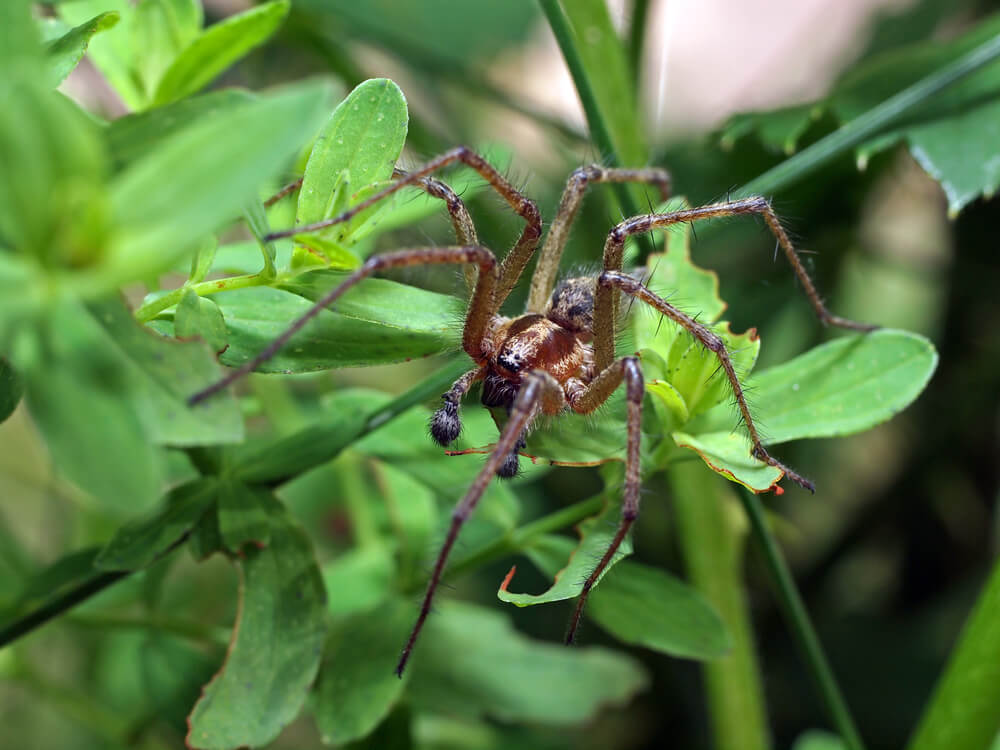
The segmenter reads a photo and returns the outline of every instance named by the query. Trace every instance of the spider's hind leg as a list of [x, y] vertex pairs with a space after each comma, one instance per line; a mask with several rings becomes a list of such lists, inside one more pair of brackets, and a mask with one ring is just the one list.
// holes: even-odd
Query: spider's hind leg
[[432, 437], [439, 445], [446, 447], [456, 439], [461, 431], [461, 423], [459, 415], [459, 409], [461, 400], [468, 391], [472, 384], [484, 376], [484, 372], [480, 367], [462, 375], [442, 397], [443, 405], [432, 415], [429, 425], [429, 430]]

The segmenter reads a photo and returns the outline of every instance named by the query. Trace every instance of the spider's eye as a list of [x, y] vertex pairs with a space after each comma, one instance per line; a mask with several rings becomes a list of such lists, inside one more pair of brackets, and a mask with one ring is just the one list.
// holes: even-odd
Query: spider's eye
[[506, 351], [500, 353], [497, 360], [499, 365], [510, 372], [515, 373], [519, 371], [522, 367], [522, 356]]

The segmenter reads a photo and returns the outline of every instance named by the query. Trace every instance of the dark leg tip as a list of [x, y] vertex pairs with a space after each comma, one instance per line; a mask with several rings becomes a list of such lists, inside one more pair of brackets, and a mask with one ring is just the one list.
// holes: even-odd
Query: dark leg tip
[[445, 399], [443, 406], [434, 413], [429, 424], [430, 435], [440, 446], [446, 446], [453, 442], [459, 435], [461, 431], [461, 424], [458, 412], [458, 404]]
[[508, 479], [515, 477], [519, 471], [519, 456], [516, 451], [507, 455], [504, 460], [497, 469], [496, 474], [499, 478]]

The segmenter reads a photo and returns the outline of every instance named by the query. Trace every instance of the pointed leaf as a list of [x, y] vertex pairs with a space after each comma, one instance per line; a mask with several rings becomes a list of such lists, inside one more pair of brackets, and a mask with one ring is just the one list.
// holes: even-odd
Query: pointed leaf
[[579, 724], [593, 718], [600, 709], [612, 705], [622, 705], [647, 685], [647, 678], [641, 666], [631, 658], [600, 648], [567, 648], [562, 645], [537, 643], [513, 630], [507, 618], [493, 610], [453, 601], [444, 601], [438, 605], [438, 611], [428, 620], [419, 644], [414, 652], [407, 695], [415, 706], [430, 711], [462, 716], [487, 716], [503, 721], [523, 721], [557, 726]]
[[291, 0], [274, 0], [223, 20], [206, 29], [183, 50], [164, 73], [153, 97], [153, 106], [159, 106], [179, 100], [200, 90], [247, 53], [267, 40], [283, 22], [288, 13]]
[[220, 536], [225, 549], [235, 554], [239, 554], [245, 544], [251, 544], [262, 548], [270, 543], [271, 529], [270, 515], [274, 501], [270, 494], [265, 490], [234, 481], [225, 481], [219, 486], [218, 497], [217, 514]]
[[156, 561], [184, 539], [214, 501], [217, 491], [217, 485], [214, 479], [201, 479], [182, 485], [168, 493], [160, 509], [151, 517], [129, 523], [121, 528], [101, 551], [94, 563], [95, 568], [109, 571], [138, 570]]
[[763, 492], [772, 488], [782, 477], [781, 471], [752, 457], [752, 445], [746, 436], [726, 431], [722, 432], [700, 433], [695, 436], [682, 432], [675, 432], [671, 435], [679, 447], [688, 448], [697, 452], [709, 467], [726, 478], [741, 484], [756, 492]]
[[53, 87], [58, 86], [77, 65], [85, 53], [92, 37], [96, 34], [114, 27], [120, 19], [119, 14], [113, 11], [101, 14], [78, 26], [71, 29], [60, 38], [50, 43], [46, 49], [47, 62], [50, 69], [50, 82]]
[[[630, 560], [622, 560], [590, 595], [584, 615], [623, 642], [646, 647], [669, 655], [697, 659], [711, 659], [724, 655], [731, 646], [730, 638], [718, 614], [695, 589], [665, 572]], [[568, 538], [547, 535], [531, 546], [529, 556], [542, 572], [553, 576], [573, 550], [573, 544]]]
[[188, 747], [208, 750], [268, 744], [297, 715], [319, 667], [326, 632], [325, 613], [325, 593], [308, 535], [272, 500], [270, 544], [265, 548], [246, 547], [244, 558], [237, 563], [242, 576], [240, 607], [226, 661], [220, 673], [205, 687], [189, 718]]
[[122, 228], [111, 267], [105, 270], [105, 281], [118, 283], [148, 275], [171, 266], [174, 258], [204, 235], [237, 216], [260, 182], [274, 175], [296, 151], [315, 128], [330, 92], [325, 84], [308, 83], [289, 87], [274, 95], [203, 118], [171, 135], [149, 154], [132, 163], [113, 183], [111, 200], [115, 220]]
[[[522, 607], [574, 598], [579, 595], [584, 583], [595, 567], [595, 560], [601, 560], [616, 532], [621, 513], [620, 502], [611, 502], [609, 493], [609, 502], [602, 513], [581, 523], [579, 529], [581, 537], [579, 543], [569, 553], [568, 559], [563, 557], [563, 567], [554, 572], [554, 583], [546, 592], [537, 595], [512, 593], [507, 590], [508, 579], [497, 593], [499, 599]], [[543, 570], [550, 570], [553, 551], [547, 537], [525, 550], [525, 554]], [[598, 580], [598, 584], [615, 564], [631, 553], [631, 541], [626, 538]], [[556, 542], [561, 552], [565, 550], [560, 542]]]
[[[460, 331], [449, 322], [460, 318], [463, 304], [456, 299], [389, 282], [382, 282], [399, 291], [398, 296], [371, 295], [359, 284], [357, 299], [364, 304], [347, 308], [352, 315], [324, 310], [300, 332], [273, 358], [259, 367], [262, 372], [303, 372], [342, 367], [392, 363], [426, 356], [455, 349]], [[259, 353], [297, 318], [313, 305], [296, 295], [274, 289], [260, 287], [218, 294], [215, 298], [223, 312], [229, 331], [229, 347], [220, 359], [226, 365], [239, 366]], [[406, 300], [414, 304], [407, 320], [398, 304]], [[438, 317], [430, 324], [433, 310], [452, 310], [452, 315]], [[369, 322], [364, 316], [376, 318], [388, 310], [387, 322]]]
[[338, 745], [366, 737], [385, 718], [402, 695], [409, 672], [400, 679], [393, 673], [400, 651], [412, 627], [414, 615], [412, 606], [393, 599], [374, 612], [352, 619], [335, 629], [329, 640], [312, 707], [316, 722], [324, 743]]
[[222, 312], [213, 300], [200, 296], [192, 290], [188, 289], [177, 306], [174, 323], [174, 335], [180, 339], [199, 338], [207, 343], [212, 351], [218, 353], [224, 352], [228, 345], [228, 334]]
[[[938, 357], [931, 342], [919, 335], [902, 331], [883, 329], [861, 336], [842, 337], [826, 343], [788, 362], [752, 376], [747, 384], [759, 406], [760, 420], [767, 443], [778, 443], [800, 438], [839, 436], [861, 431], [886, 421], [910, 404], [923, 390], [936, 366]], [[734, 416], [731, 408], [723, 404], [690, 425], [689, 431], [703, 441], [707, 432], [731, 428]]]
[[231, 395], [214, 399], [195, 410], [188, 406], [187, 397], [216, 381], [220, 374], [213, 352], [201, 341], [182, 342], [165, 338], [137, 324], [121, 303], [115, 301], [91, 305], [90, 311], [106, 332], [108, 339], [117, 350], [119, 365], [131, 382], [126, 403], [139, 416], [146, 428], [147, 439], [159, 444], [178, 445], [203, 445], [238, 442], [243, 438], [243, 421], [238, 406]]

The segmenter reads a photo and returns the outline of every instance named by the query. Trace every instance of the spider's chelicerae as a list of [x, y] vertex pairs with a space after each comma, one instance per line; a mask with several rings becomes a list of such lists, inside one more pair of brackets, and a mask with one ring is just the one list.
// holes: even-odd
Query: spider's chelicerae
[[[525, 313], [512, 319], [498, 313], [538, 245], [543, 230], [538, 209], [481, 156], [462, 146], [442, 154], [416, 170], [395, 173], [395, 183], [332, 219], [272, 234], [268, 240], [316, 231], [348, 220], [376, 202], [410, 185], [445, 201], [457, 236], [457, 246], [407, 249], [373, 256], [304, 314], [258, 356], [190, 400], [194, 403], [225, 387], [272, 356], [315, 315], [364, 278], [385, 269], [423, 264], [473, 264], [478, 270], [465, 319], [461, 346], [474, 364], [443, 396], [443, 403], [430, 420], [430, 433], [440, 445], [449, 445], [460, 433], [459, 403], [474, 383], [482, 380], [482, 403], [492, 407], [506, 407], [510, 415], [491, 454], [469, 489], [453, 511], [447, 536], [439, 553], [419, 613], [395, 671], [401, 675], [427, 617], [447, 559], [462, 526], [473, 511], [493, 476], [514, 477], [526, 434], [539, 414], [555, 415], [568, 409], [584, 414], [594, 412], [624, 381], [628, 403], [624, 498], [620, 524], [606, 552], [585, 581], [567, 631], [567, 642], [572, 642], [590, 589], [610, 562], [639, 513], [639, 461], [640, 425], [644, 386], [637, 356], [615, 357], [615, 331], [619, 291], [644, 302], [680, 325], [718, 358], [751, 441], [753, 457], [782, 471], [791, 480], [812, 491], [813, 484], [770, 455], [763, 445], [724, 341], [716, 333], [659, 297], [622, 270], [624, 245], [628, 237], [681, 223], [745, 214], [759, 214], [775, 235], [821, 322], [865, 332], [873, 327], [832, 315], [825, 307], [767, 198], [754, 196], [666, 213], [639, 215], [616, 224], [608, 233], [603, 252], [603, 270], [598, 277], [569, 278], [556, 284], [556, 274], [569, 229], [588, 184], [595, 182], [637, 182], [656, 186], [666, 200], [670, 186], [669, 173], [659, 168], [623, 169], [594, 166], [580, 168], [571, 175], [543, 245], [532, 281]], [[436, 170], [458, 161], [475, 170], [526, 221], [522, 234], [502, 262], [478, 242], [474, 225], [462, 201], [447, 185], [429, 176]]]

